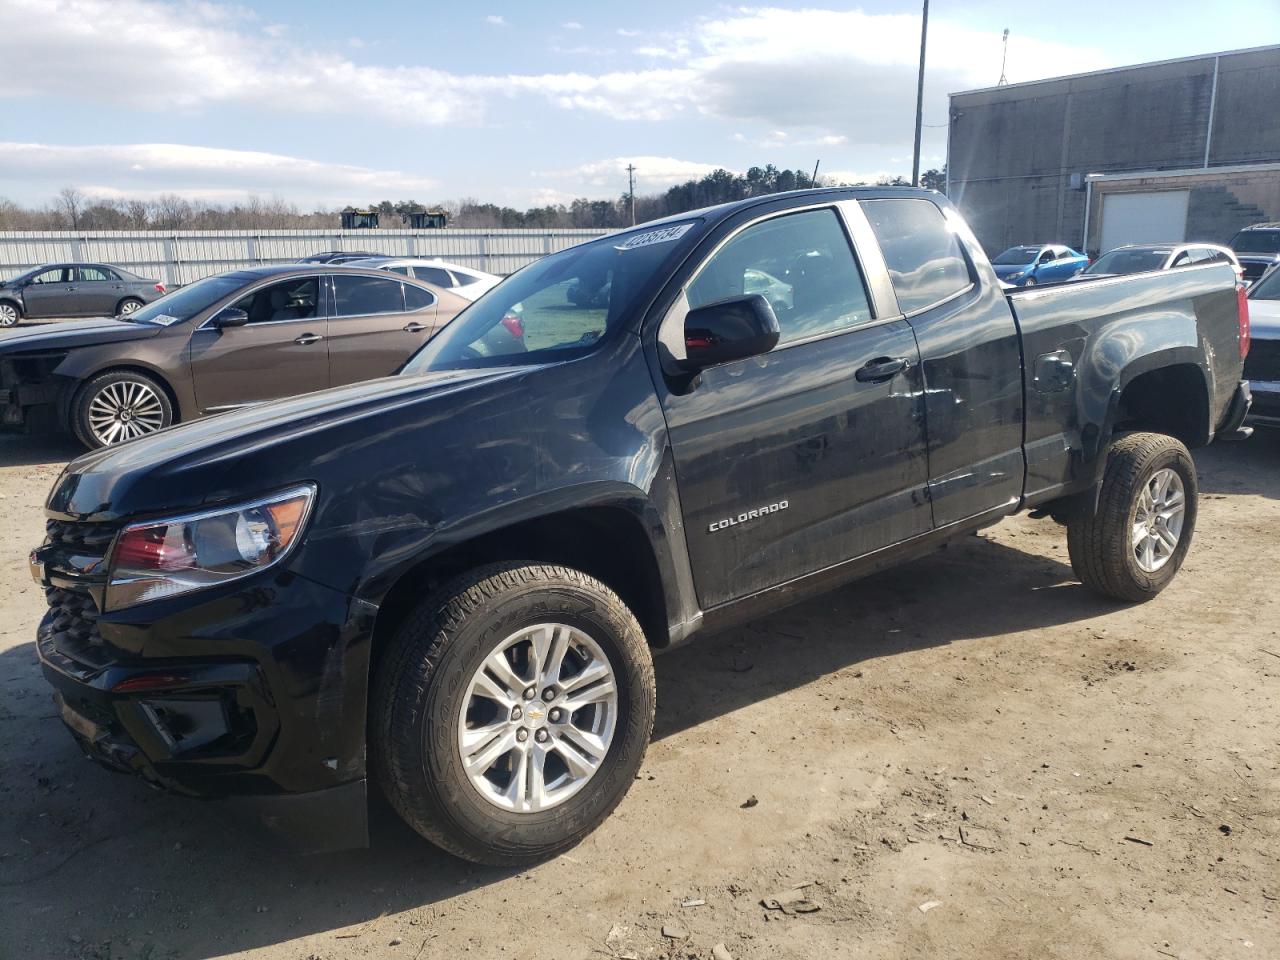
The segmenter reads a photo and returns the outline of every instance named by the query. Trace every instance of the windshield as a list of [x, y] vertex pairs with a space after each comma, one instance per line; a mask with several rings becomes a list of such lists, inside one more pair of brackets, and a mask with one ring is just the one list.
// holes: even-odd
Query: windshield
[[568, 359], [588, 351], [626, 315], [640, 292], [662, 273], [662, 268], [687, 247], [686, 235], [694, 224], [689, 222], [622, 233], [583, 244], [536, 261], [504, 280], [460, 314], [417, 353], [401, 371], [408, 376], [438, 370], [539, 363]]
[[135, 311], [126, 318], [129, 322], [157, 324], [165, 326], [188, 320], [195, 315], [244, 285], [245, 280], [228, 275], [221, 275], [202, 279], [172, 292]]
[[1250, 299], [1267, 300], [1280, 300], [1280, 268], [1273, 268], [1258, 281], [1254, 285], [1249, 294]]
[[1238, 253], [1254, 253], [1269, 254], [1280, 253], [1280, 229], [1273, 230], [1247, 230], [1239, 232], [1231, 241], [1230, 246]]
[[1036, 246], [1018, 246], [1007, 249], [992, 261], [995, 265], [1019, 265], [1031, 263], [1042, 249]]
[[1158, 270], [1162, 268], [1171, 251], [1167, 249], [1159, 250], [1143, 249], [1139, 250], [1113, 250], [1103, 255], [1083, 272], [1092, 276], [1099, 274], [1114, 275], [1131, 274]]

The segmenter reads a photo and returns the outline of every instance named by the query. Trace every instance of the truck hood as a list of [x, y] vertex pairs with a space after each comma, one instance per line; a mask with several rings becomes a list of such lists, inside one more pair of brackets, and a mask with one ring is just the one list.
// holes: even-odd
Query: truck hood
[[287, 484], [311, 479], [314, 465], [339, 450], [350, 451], [409, 427], [416, 429], [452, 419], [452, 429], [464, 429], [450, 413], [496, 383], [517, 381], [536, 366], [436, 372], [419, 376], [395, 376], [266, 403], [172, 427], [152, 435], [84, 455], [68, 464], [50, 494], [45, 507], [54, 515], [87, 520], [107, 520], [185, 510], [247, 497]]
[[58, 322], [21, 327], [0, 331], [0, 353], [89, 346], [149, 338], [158, 334], [165, 327], [110, 319], [91, 319], [78, 321]]

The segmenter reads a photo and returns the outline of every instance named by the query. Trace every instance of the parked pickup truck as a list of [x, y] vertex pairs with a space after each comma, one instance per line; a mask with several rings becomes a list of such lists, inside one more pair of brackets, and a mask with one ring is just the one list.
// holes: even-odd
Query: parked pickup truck
[[[966, 224], [938, 193], [907, 189], [822, 189], [746, 200], [634, 228], [545, 257], [506, 279], [426, 343], [399, 375], [227, 413], [90, 453], [69, 464], [49, 495], [47, 537], [30, 562], [49, 599], [36, 646], [67, 726], [92, 757], [182, 793], [233, 799], [312, 850], [363, 842], [369, 779], [420, 834], [461, 857], [494, 864], [521, 864], [566, 850], [602, 821], [624, 796], [641, 763], [655, 715], [653, 652], [772, 612], [829, 587], [910, 558], [1025, 509], [1065, 523], [1072, 565], [1084, 584], [1124, 602], [1154, 598], [1182, 566], [1197, 519], [1197, 477], [1188, 449], [1239, 432], [1250, 398], [1240, 375], [1248, 341], [1245, 305], [1229, 264], [1005, 292]], [[574, 304], [568, 291], [609, 287], [605, 303]], [[512, 313], [522, 317], [523, 338], [502, 335]]]

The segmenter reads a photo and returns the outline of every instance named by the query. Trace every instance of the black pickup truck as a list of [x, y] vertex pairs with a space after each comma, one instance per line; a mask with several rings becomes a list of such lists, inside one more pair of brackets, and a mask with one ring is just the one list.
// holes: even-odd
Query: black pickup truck
[[[1085, 584], [1125, 602], [1154, 598], [1182, 565], [1197, 517], [1197, 479], [1188, 448], [1241, 432], [1250, 397], [1240, 372], [1249, 337], [1243, 297], [1229, 264], [1005, 292], [968, 227], [940, 194], [912, 189], [827, 189], [755, 198], [635, 228], [546, 257], [509, 277], [431, 339], [396, 376], [271, 403], [179, 426], [83, 456], [68, 466], [47, 499], [47, 537], [30, 562], [49, 599], [36, 646], [67, 726], [93, 758], [192, 796], [229, 799], [313, 851], [364, 842], [369, 778], [419, 833], [459, 856], [499, 865], [527, 862], [565, 850], [603, 820], [625, 794], [642, 760], [655, 714], [652, 652], [748, 620], [1029, 509], [1065, 524], [1073, 568]], [[517, 316], [524, 336], [505, 333]]]

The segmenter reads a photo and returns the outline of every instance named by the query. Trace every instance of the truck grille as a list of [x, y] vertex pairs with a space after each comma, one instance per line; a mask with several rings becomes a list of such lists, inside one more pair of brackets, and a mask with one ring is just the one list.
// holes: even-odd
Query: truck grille
[[53, 519], [48, 519], [46, 523], [46, 543], [53, 545], [67, 545], [83, 547], [94, 553], [105, 555], [106, 551], [120, 528], [119, 524], [112, 522], [82, 522]]
[[[87, 674], [95, 673], [114, 662], [113, 650], [104, 642], [98, 626], [99, 610], [89, 588], [90, 583], [68, 585], [67, 579], [62, 579], [59, 586], [45, 587], [48, 609], [37, 630], [37, 642], [48, 659], [55, 660], [74, 673]], [[69, 573], [61, 568], [58, 558], [104, 557], [122, 524], [113, 522], [84, 522], [50, 519], [46, 521], [45, 549], [49, 574]]]
[[1244, 378], [1255, 381], [1280, 381], [1280, 340], [1253, 340], [1244, 367]]
[[49, 607], [37, 630], [37, 641], [44, 650], [52, 650], [83, 668], [95, 672], [109, 665], [113, 659], [98, 629], [99, 612], [92, 598], [86, 593], [51, 586], [45, 591]]

